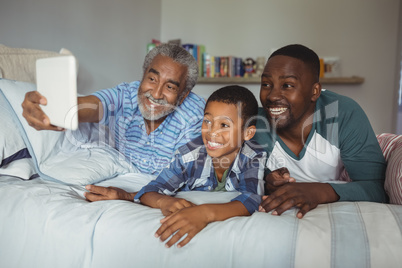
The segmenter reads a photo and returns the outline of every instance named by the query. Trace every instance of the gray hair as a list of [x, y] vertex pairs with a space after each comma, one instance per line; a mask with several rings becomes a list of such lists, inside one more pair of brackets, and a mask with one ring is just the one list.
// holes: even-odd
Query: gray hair
[[170, 58], [174, 61], [178, 63], [187, 67], [187, 72], [186, 83], [184, 91], [181, 96], [185, 96], [186, 93], [192, 90], [196, 83], [198, 78], [198, 65], [194, 57], [183, 48], [180, 46], [173, 44], [162, 44], [157, 46], [150, 51], [146, 56], [143, 65], [143, 73], [145, 74], [146, 71], [155, 57], [160, 54], [166, 56]]

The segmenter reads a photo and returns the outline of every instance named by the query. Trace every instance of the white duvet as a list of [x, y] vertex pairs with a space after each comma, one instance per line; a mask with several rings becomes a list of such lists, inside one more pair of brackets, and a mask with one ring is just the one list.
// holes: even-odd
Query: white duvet
[[[400, 267], [402, 247], [402, 206], [388, 205], [364, 202], [354, 203], [336, 203], [328, 205], [322, 205], [307, 214], [303, 220], [297, 220], [294, 209], [280, 216], [256, 212], [250, 217], [237, 217], [221, 222], [216, 222], [209, 225], [192, 239], [189, 244], [182, 248], [173, 247], [168, 249], [153, 235], [159, 226], [159, 220], [163, 218], [161, 211], [126, 201], [103, 201], [91, 203], [83, 198], [84, 186], [70, 186], [38, 179], [27, 181], [11, 177], [0, 177], [0, 217], [1, 221], [0, 236], [0, 267]], [[179, 197], [187, 198], [196, 203], [229, 201], [234, 193], [182, 192]], [[138, 179], [136, 183], [132, 183], [132, 177], [128, 174], [99, 184], [106, 186], [111, 185], [134, 191], [139, 189], [147, 181]]]
[[[402, 206], [364, 202], [339, 202], [319, 206], [300, 220], [295, 217], [296, 210], [290, 210], [280, 216], [257, 212], [249, 217], [237, 217], [224, 221], [210, 224], [198, 234], [183, 248], [166, 248], [154, 235], [163, 217], [160, 210], [126, 201], [103, 201], [90, 203], [82, 196], [87, 183], [119, 187], [129, 191], [137, 191], [154, 177], [136, 173], [134, 168], [109, 146], [107, 140], [98, 136], [104, 137], [98, 126], [90, 124], [82, 125], [80, 131], [57, 133], [34, 131], [21, 118], [19, 109], [24, 92], [35, 87], [30, 84], [0, 79], [0, 89], [14, 111], [21, 128], [21, 134], [32, 156], [33, 166], [40, 177], [31, 180], [10, 176], [0, 172], [0, 267], [297, 267], [402, 267]], [[232, 199], [236, 193], [181, 192], [178, 196], [188, 199], [196, 204], [226, 202]], [[73, 146], [67, 143], [73, 136], [77, 143]]]

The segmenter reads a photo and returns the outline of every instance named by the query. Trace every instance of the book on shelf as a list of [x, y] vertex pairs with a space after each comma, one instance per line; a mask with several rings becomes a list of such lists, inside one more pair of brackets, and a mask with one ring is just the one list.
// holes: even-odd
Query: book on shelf
[[181, 46], [185, 49], [197, 60], [198, 53], [197, 49], [197, 45], [195, 44], [184, 44]]
[[210, 56], [210, 77], [213, 78], [215, 77], [215, 58], [214, 56]]
[[182, 47], [188, 51], [195, 59], [197, 62], [199, 70], [199, 76], [202, 77], [205, 68], [204, 67], [204, 60], [205, 46], [203, 45], [194, 44], [190, 43], [187, 43], [182, 45]]
[[220, 77], [227, 77], [228, 75], [228, 57], [219, 57], [221, 58], [220, 65]]
[[214, 77], [220, 77], [220, 69], [221, 57], [217, 56], [214, 57], [215, 61], [215, 70]]
[[244, 73], [243, 62], [242, 58], [238, 57], [236, 57], [235, 60], [235, 77], [243, 77]]
[[210, 55], [206, 53], [204, 53], [203, 60], [204, 61], [203, 66], [203, 72], [201, 76], [202, 77], [212, 77], [210, 75], [211, 70], [211, 66]]
[[203, 73], [201, 71], [204, 67], [203, 55], [205, 54], [205, 46], [203, 45], [198, 45], [197, 48], [197, 57], [196, 59], [198, 64], [199, 70], [199, 77], [202, 77]]

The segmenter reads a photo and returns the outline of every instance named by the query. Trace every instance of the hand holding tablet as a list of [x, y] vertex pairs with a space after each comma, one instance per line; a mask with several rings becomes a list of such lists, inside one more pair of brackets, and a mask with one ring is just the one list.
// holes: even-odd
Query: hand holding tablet
[[76, 60], [74, 56], [61, 56], [59, 57], [44, 58], [36, 60], [36, 71], [37, 91], [47, 99], [47, 105], [41, 107], [43, 111], [49, 118], [51, 124], [62, 128], [74, 130], [78, 128], [77, 86], [77, 75]]

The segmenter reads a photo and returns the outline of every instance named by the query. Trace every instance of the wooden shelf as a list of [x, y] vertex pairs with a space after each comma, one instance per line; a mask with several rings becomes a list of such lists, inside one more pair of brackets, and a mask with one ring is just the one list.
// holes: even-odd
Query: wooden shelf
[[249, 78], [241, 77], [219, 77], [215, 78], [203, 77], [199, 77], [197, 83], [200, 84], [256, 84], [261, 82], [261, 78], [259, 77], [247, 77]]
[[323, 84], [360, 84], [364, 83], [364, 77], [352, 76], [350, 77], [332, 77], [334, 78], [329, 77], [325, 78], [325, 77], [320, 79], [320, 82]]
[[[215, 78], [199, 77], [198, 80], [198, 84], [258, 84], [262, 81], [260, 77], [251, 77], [247, 78], [241, 77], [219, 77]], [[364, 78], [356, 76], [352, 76], [350, 77], [325, 77], [320, 79], [321, 84], [361, 84], [364, 82]]]

